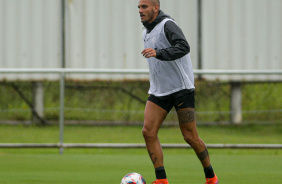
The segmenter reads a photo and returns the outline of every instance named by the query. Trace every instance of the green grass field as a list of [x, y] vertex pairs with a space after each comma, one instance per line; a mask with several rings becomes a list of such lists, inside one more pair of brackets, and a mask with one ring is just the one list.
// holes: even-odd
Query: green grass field
[[[136, 149], [108, 149], [97, 148], [93, 149], [65, 149], [63, 154], [59, 154], [58, 149], [0, 149], [0, 184], [48, 184], [52, 183], [61, 184], [119, 184], [122, 176], [130, 172], [138, 172], [142, 174], [148, 183], [154, 181], [154, 171], [146, 150], [144, 148]], [[220, 179], [220, 184], [278, 184], [282, 178], [282, 149], [277, 149], [273, 150], [259, 149], [209, 149], [210, 154], [213, 166]], [[261, 126], [248, 125], [246, 126], [213, 126], [209, 127], [199, 126], [198, 130], [201, 137], [207, 143], [269, 143], [282, 144], [282, 129], [280, 125]], [[65, 126], [65, 142], [70, 143], [143, 143], [143, 139], [141, 133], [141, 127], [137, 126], [121, 127], [70, 126]], [[203, 170], [192, 149], [187, 149], [163, 149], [164, 153], [165, 165], [170, 183], [175, 184], [204, 184], [204, 178]], [[0, 143], [54, 143], [58, 142], [58, 127], [54, 126], [41, 127], [31, 126], [0, 126]], [[162, 143], [183, 143], [178, 127], [163, 127], [160, 131], [160, 139]]]
[[[241, 143], [250, 144], [282, 144], [282, 128], [281, 124], [273, 124], [269, 125], [253, 125], [231, 126], [198, 126], [198, 132], [201, 138], [207, 143], [232, 143], [237, 144]], [[144, 141], [141, 132], [142, 127], [138, 126], [94, 126], [65, 126], [64, 131], [64, 142], [67, 143], [144, 143]], [[59, 128], [56, 126], [48, 126], [44, 127], [38, 126], [18, 126], [0, 125], [0, 143], [55, 143], [59, 142]], [[159, 133], [159, 136], [162, 143], [184, 143], [179, 128], [177, 127], [162, 127]]]
[[[52, 183], [61, 184], [67, 184], [71, 183], [76, 184], [118, 184], [124, 174], [134, 171], [141, 173], [150, 184], [154, 179], [154, 171], [148, 158], [146, 150], [142, 149], [95, 149], [65, 150], [64, 154], [60, 155], [54, 150], [40, 150], [9, 150], [1, 151], [0, 158], [0, 183], [5, 184], [48, 184]], [[210, 153], [214, 169], [219, 177], [221, 183], [236, 184], [278, 184], [282, 178], [281, 174], [282, 162], [282, 150], [217, 150], [211, 149]], [[196, 157], [191, 149], [187, 150], [183, 149], [164, 149], [166, 170], [171, 184], [203, 184], [204, 182], [202, 169]]]

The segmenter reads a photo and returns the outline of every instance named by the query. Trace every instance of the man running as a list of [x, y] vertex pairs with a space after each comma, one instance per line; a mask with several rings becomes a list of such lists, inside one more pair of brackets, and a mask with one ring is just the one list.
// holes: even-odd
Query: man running
[[193, 148], [203, 167], [206, 179], [206, 184], [218, 184], [218, 179], [214, 172], [210, 162], [208, 151], [204, 142], [199, 137], [197, 131], [195, 118], [194, 79], [193, 70], [190, 55], [190, 47], [183, 33], [172, 18], [160, 10], [160, 4], [159, 0], [139, 0], [138, 8], [141, 20], [145, 28], [143, 33], [143, 37], [145, 49], [141, 53], [148, 61], [150, 76], [150, 83], [149, 96], [146, 104], [144, 116], [144, 124], [142, 132], [145, 140], [147, 149], [155, 169], [156, 179], [153, 183], [158, 184], [168, 184], [168, 182], [163, 162], [163, 155], [162, 148], [157, 135], [160, 128], [169, 111], [174, 107], [177, 112], [180, 128], [185, 141]]

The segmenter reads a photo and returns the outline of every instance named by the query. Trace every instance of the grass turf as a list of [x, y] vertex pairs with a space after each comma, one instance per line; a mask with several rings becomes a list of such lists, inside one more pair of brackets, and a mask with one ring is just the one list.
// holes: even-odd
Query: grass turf
[[[154, 171], [150, 160], [145, 149], [103, 149], [65, 149], [64, 154], [60, 155], [58, 149], [0, 149], [0, 184], [48, 184], [52, 183], [59, 184], [117, 184], [121, 181], [122, 176], [130, 172], [140, 172], [150, 184], [154, 179]], [[279, 183], [282, 178], [281, 173], [282, 169], [282, 150], [248, 149], [209, 149], [213, 167], [220, 179], [220, 183], [237, 184], [250, 184]], [[198, 127], [199, 135], [208, 143], [272, 143], [281, 144], [282, 141], [281, 126], [277, 125], [271, 125], [267, 126], [259, 125], [244, 125], [242, 126], [224, 126]], [[65, 142], [86, 143], [92, 142], [115, 143], [143, 143], [143, 139], [141, 133], [141, 127], [136, 126], [108, 127], [76, 126], [65, 126]], [[167, 173], [169, 179], [172, 184], [204, 183], [204, 177], [203, 170], [192, 149], [164, 149], [164, 156]], [[5, 143], [9, 142], [14, 143], [51, 143], [58, 142], [58, 127], [54, 126], [41, 127], [31, 126], [6, 126], [0, 126], [0, 142]], [[175, 127], [162, 127], [159, 133], [160, 139], [162, 143], [183, 143], [179, 128]]]
[[[53, 149], [40, 149], [32, 150], [28, 149], [22, 150], [9, 150], [0, 150], [0, 184], [39, 184], [48, 184], [52, 183], [57, 184], [67, 184], [71, 183], [76, 184], [118, 184], [123, 175], [133, 171], [141, 173], [150, 184], [154, 179], [154, 171], [145, 149], [67, 149], [63, 155], [59, 155], [57, 151]], [[282, 162], [282, 150], [217, 150], [211, 149], [210, 152], [213, 166], [222, 183], [235, 184], [250, 184], [279, 183], [282, 178], [281, 174]], [[199, 162], [191, 149], [164, 149], [165, 162], [168, 178], [172, 184], [190, 184], [204, 183], [204, 174]]]
[[[207, 143], [226, 143], [265, 144], [269, 143], [274, 144], [282, 144], [282, 126], [278, 124], [272, 124], [270, 125], [253, 125], [231, 126], [208, 126], [210, 127], [202, 126], [198, 127], [198, 131], [201, 138]], [[142, 127], [138, 126], [121, 126], [113, 127], [107, 126], [103, 127], [91, 126], [65, 126], [64, 131], [64, 142], [69, 143], [144, 143], [144, 141], [141, 132]], [[56, 126], [39, 127], [35, 126], [14, 126], [0, 125], [0, 143], [55, 143], [59, 142], [59, 128]], [[184, 143], [182, 136], [178, 127], [162, 127], [159, 132], [159, 136], [162, 143]]]

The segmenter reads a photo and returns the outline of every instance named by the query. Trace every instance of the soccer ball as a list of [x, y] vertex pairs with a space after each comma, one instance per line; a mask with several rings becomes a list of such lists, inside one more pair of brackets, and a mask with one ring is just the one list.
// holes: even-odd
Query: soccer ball
[[132, 172], [134, 173], [130, 173], [124, 176], [121, 181], [121, 184], [146, 184], [146, 182], [142, 175], [138, 174], [140, 173], [136, 173]]

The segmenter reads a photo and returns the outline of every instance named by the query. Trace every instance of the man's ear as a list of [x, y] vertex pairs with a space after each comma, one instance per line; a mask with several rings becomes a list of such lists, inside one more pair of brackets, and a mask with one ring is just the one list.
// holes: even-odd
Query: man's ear
[[155, 5], [154, 7], [154, 11], [156, 14], [159, 10], [159, 5]]

